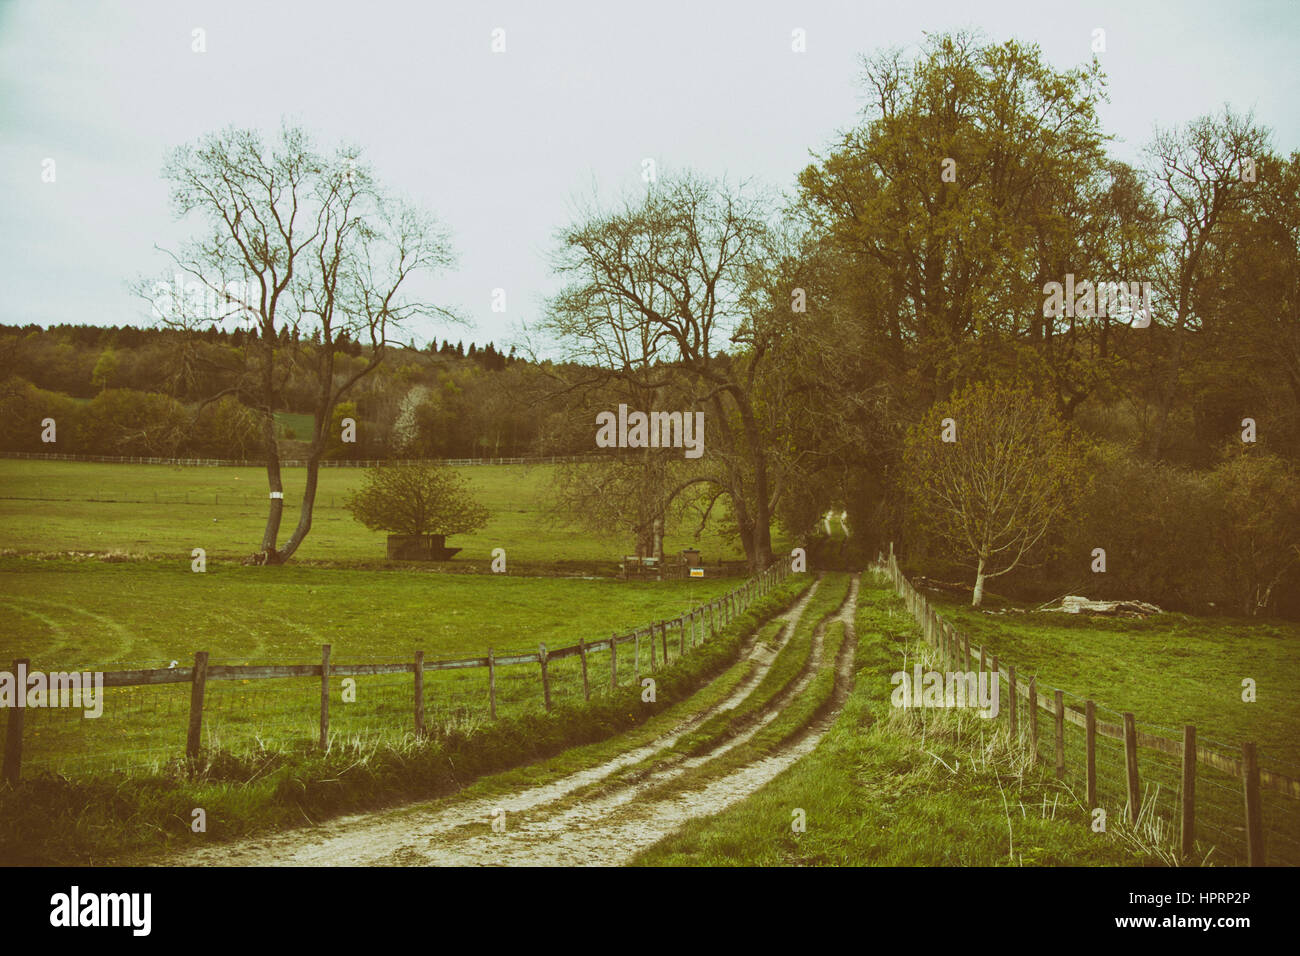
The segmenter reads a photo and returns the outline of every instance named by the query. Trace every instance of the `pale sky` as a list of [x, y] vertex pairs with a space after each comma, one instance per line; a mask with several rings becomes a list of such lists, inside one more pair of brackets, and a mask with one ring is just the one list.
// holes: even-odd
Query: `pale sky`
[[[174, 247], [199, 228], [172, 220], [160, 168], [169, 149], [232, 123], [274, 132], [283, 117], [303, 123], [326, 148], [343, 139], [360, 144], [382, 183], [431, 209], [451, 230], [460, 264], [429, 287], [437, 300], [470, 316], [474, 327], [416, 327], [416, 338], [512, 342], [519, 321], [534, 322], [556, 285], [546, 264], [556, 230], [570, 221], [575, 199], [597, 188], [606, 196], [639, 188], [643, 159], [791, 191], [796, 173], [858, 118], [860, 55], [895, 45], [914, 50], [924, 33], [975, 26], [996, 42], [1011, 37], [1037, 43], [1058, 69], [1088, 61], [1095, 28], [1104, 28], [1111, 102], [1100, 111], [1118, 157], [1135, 162], [1154, 125], [1178, 124], [1230, 103], [1272, 129], [1274, 149], [1300, 149], [1299, 2], [858, 2], [451, 3], [201, 2], [64, 3], [0, 2], [0, 323], [149, 324], [148, 309], [128, 292], [129, 281], [169, 271], [155, 244]], [[506, 313], [490, 310], [494, 288], [506, 289]], [[42, 183], [42, 162], [55, 159], [56, 182]], [[806, 53], [791, 51], [794, 29], [806, 32]], [[206, 53], [192, 52], [195, 28], [205, 30]], [[505, 30], [505, 53], [490, 50], [496, 28]]]

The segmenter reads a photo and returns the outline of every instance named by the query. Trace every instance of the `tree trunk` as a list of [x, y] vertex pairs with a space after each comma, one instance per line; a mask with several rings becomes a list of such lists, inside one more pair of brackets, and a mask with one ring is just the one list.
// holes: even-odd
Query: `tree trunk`
[[261, 550], [265, 555], [265, 563], [278, 563], [276, 549], [283, 510], [283, 489], [274, 418], [275, 399], [274, 378], [274, 327], [272, 321], [263, 322], [263, 332], [261, 341], [262, 357], [262, 422], [263, 438], [267, 459], [267, 470], [269, 494], [268, 516], [262, 540]]
[[297, 525], [285, 548], [278, 556], [278, 564], [287, 561], [296, 551], [311, 529], [314, 504], [318, 486], [320, 452], [314, 449], [307, 465], [307, 477]]
[[267, 458], [267, 466], [268, 486], [270, 494], [267, 520], [260, 549], [267, 555], [268, 563], [275, 559], [278, 535], [283, 513], [283, 488], [280, 464], [275, 436], [275, 424], [272, 410], [268, 407], [264, 414], [263, 429]]
[[985, 559], [980, 557], [978, 563], [976, 580], [973, 592], [971, 606], [976, 607], [981, 606], [983, 597], [985, 576]]

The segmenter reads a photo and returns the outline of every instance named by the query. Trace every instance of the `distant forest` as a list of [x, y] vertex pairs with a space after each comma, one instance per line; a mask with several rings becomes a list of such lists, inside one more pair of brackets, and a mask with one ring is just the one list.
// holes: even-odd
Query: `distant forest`
[[[259, 458], [262, 453], [257, 415], [230, 394], [214, 400], [210, 369], [231, 365], [229, 353], [243, 351], [257, 331], [224, 330], [214, 325], [197, 336], [176, 329], [79, 325], [0, 327], [4, 420], [0, 427], [0, 450], [116, 456]], [[384, 363], [337, 409], [336, 418], [353, 417], [357, 423], [355, 443], [335, 442], [330, 458], [489, 457], [590, 452], [590, 436], [578, 446], [567, 440], [559, 447], [547, 440], [547, 418], [557, 410], [536, 394], [543, 377], [534, 365], [493, 345], [444, 341], [420, 349], [389, 345]], [[278, 390], [277, 412], [311, 414], [313, 380], [286, 361], [289, 370]], [[340, 375], [365, 362], [366, 348], [344, 337], [335, 347]], [[299, 342], [294, 332], [284, 329], [277, 349], [309, 360], [316, 342]], [[40, 421], [48, 416], [57, 420], [57, 448], [41, 441]], [[286, 424], [280, 435], [290, 453], [294, 442], [309, 439]]]

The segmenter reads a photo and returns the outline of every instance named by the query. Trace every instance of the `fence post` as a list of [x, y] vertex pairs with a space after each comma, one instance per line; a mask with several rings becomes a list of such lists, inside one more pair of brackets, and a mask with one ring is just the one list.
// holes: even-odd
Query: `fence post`
[[[21, 772], [23, 720], [26, 706], [13, 706], [9, 711], [6, 735], [4, 762], [4, 779], [12, 786], [17, 786]], [[16, 659], [13, 663], [13, 676], [19, 685], [15, 689], [17, 695], [21, 695], [20, 699], [25, 705], [26, 685], [25, 672], [30, 659]]]
[[964, 671], [969, 672], [971, 669], [971, 659], [969, 635], [963, 634], [961, 637], [963, 652]]
[[417, 738], [423, 737], [425, 731], [424, 724], [424, 654], [423, 650], [415, 651], [414, 673], [415, 713], [415, 731]]
[[1247, 847], [1247, 866], [1265, 866], [1265, 854], [1259, 769], [1257, 759], [1256, 742], [1243, 742], [1242, 748], [1243, 758], [1243, 780], [1245, 800]]
[[1136, 824], [1139, 816], [1140, 806], [1140, 788], [1138, 772], [1136, 731], [1134, 714], [1126, 711], [1123, 716], [1124, 722], [1124, 730], [1127, 786], [1130, 822]]
[[329, 717], [329, 678], [331, 645], [325, 643], [322, 647], [321, 707], [320, 714], [320, 736], [319, 745], [322, 750], [326, 748], [328, 739]]
[[684, 616], [678, 618], [679, 636], [679, 652], [683, 657], [686, 653], [685, 621]]
[[206, 682], [206, 676], [208, 660], [208, 651], [196, 652], [192, 677], [191, 702], [188, 729], [186, 754], [188, 759], [193, 760], [200, 754], [202, 716]]
[[612, 632], [610, 640], [611, 672], [610, 673], [610, 687], [611, 691], [615, 690], [617, 686], [617, 635]]
[[1181, 851], [1184, 857], [1188, 856], [1192, 853], [1194, 845], [1195, 817], [1196, 732], [1194, 725], [1185, 725], [1183, 738], [1180, 834]]
[[654, 627], [653, 623], [648, 629], [650, 657], [650, 669], [652, 673], [657, 669], [656, 650]]
[[667, 639], [667, 622], [662, 620], [659, 624], [663, 655], [663, 661], [665, 668], [669, 662], [669, 657]]
[[640, 683], [640, 661], [639, 657], [640, 641], [640, 630], [634, 631], [634, 681], [638, 686]]
[[1085, 721], [1086, 743], [1086, 776], [1087, 800], [1089, 812], [1097, 807], [1096, 760], [1096, 728], [1095, 703], [1091, 700], [1086, 700]]
[[1009, 700], [1009, 728], [1013, 740], [1018, 738], [1017, 704], [1018, 700], [1016, 674], [1015, 665], [1008, 665]]
[[495, 657], [493, 648], [489, 647], [488, 652], [489, 690], [490, 719], [496, 720], [496, 697], [495, 674]]
[[548, 673], [547, 662], [548, 654], [544, 643], [539, 645], [539, 657], [544, 696], [545, 710], [550, 713], [551, 707], [551, 698]]
[[990, 681], [992, 682], [995, 675], [997, 676], [997, 695], [1000, 702], [1001, 688], [1000, 673], [998, 663], [998, 659], [996, 655], [992, 655], [990, 662]]
[[1029, 698], [1029, 728], [1031, 763], [1036, 765], [1039, 761], [1038, 744], [1038, 701], [1036, 675], [1030, 677], [1028, 692]]
[[1052, 691], [1052, 710], [1056, 711], [1057, 763], [1057, 780], [1065, 780], [1065, 691]]
[[590, 691], [588, 677], [588, 668], [587, 651], [584, 639], [580, 635], [579, 640], [579, 647], [581, 662], [584, 696], [584, 700], [590, 700]]

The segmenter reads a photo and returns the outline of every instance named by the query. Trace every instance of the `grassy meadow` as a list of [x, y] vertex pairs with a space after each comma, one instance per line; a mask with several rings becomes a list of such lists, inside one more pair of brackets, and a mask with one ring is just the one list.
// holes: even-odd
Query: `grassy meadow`
[[[33, 670], [105, 670], [186, 665], [203, 649], [214, 664], [316, 663], [326, 642], [336, 663], [409, 661], [418, 648], [431, 660], [525, 653], [608, 637], [679, 615], [739, 584], [740, 577], [623, 582], [611, 576], [628, 543], [623, 535], [598, 536], [548, 520], [544, 499], [551, 466], [478, 466], [462, 469], [476, 496], [493, 514], [486, 530], [449, 540], [464, 550], [449, 563], [388, 563], [384, 535], [366, 530], [342, 508], [343, 497], [361, 481], [361, 469], [324, 469], [312, 532], [292, 562], [282, 567], [243, 567], [236, 560], [255, 550], [265, 518], [265, 476], [260, 470], [11, 460], [0, 460], [0, 659], [30, 658]], [[72, 772], [127, 768], [173, 758], [182, 739], [189, 691], [182, 685], [109, 689], [103, 719], [84, 720], [70, 709], [31, 710], [24, 766]], [[311, 739], [319, 702], [311, 679], [212, 682], [204, 711], [208, 744], [237, 750], [267, 738]], [[382, 736], [410, 729], [412, 704], [409, 675], [358, 678], [356, 700], [337, 707], [332, 725], [339, 733]], [[471, 731], [488, 716], [486, 669], [428, 674], [426, 707], [429, 723]], [[498, 714], [542, 708], [536, 664], [498, 668]], [[575, 657], [551, 664], [553, 697], [581, 694], [579, 661]], [[286, 469], [286, 536], [294, 521], [305, 469]], [[711, 530], [699, 544], [708, 559], [743, 557]], [[507, 574], [489, 574], [491, 550], [506, 548]], [[207, 573], [192, 572], [190, 552], [196, 546], [207, 551]], [[636, 662], [626, 653], [618, 662], [618, 680], [630, 680]], [[681, 535], [667, 543], [669, 550], [693, 543]]]
[[[447, 797], [514, 767], [512, 780], [535, 775], [539, 767], [558, 765], [575, 769], [635, 739], [644, 742], [669, 729], [700, 697], [716, 699], [727, 679], [753, 664], [736, 661], [742, 639], [788, 605], [810, 580], [794, 575], [709, 639], [681, 657], [669, 641], [670, 663], [654, 668], [658, 699], [647, 703], [624, 661], [632, 655], [621, 645], [618, 689], [596, 683], [590, 701], [584, 701], [572, 673], [556, 675], [554, 712], [542, 710], [535, 666], [529, 668], [529, 705], [502, 707], [498, 720], [471, 728], [441, 725], [435, 709], [440, 691], [426, 689], [431, 733], [418, 740], [409, 730], [411, 703], [409, 675], [394, 696], [387, 735], [359, 733], [356, 724], [339, 728], [324, 751], [315, 746], [314, 723], [320, 682], [308, 680], [297, 734], [253, 733], [241, 747], [222, 735], [194, 769], [176, 758], [184, 744], [183, 702], [178, 723], [164, 709], [142, 708], [141, 717], [151, 717], [160, 737], [169, 735], [169, 757], [129, 765], [130, 772], [111, 774], [26, 774], [17, 790], [0, 787], [0, 863], [123, 863], [168, 847], [193, 846], [318, 821], [341, 812], [383, 808], [408, 801]], [[332, 727], [355, 719], [349, 711], [373, 693], [375, 678], [358, 678], [358, 704], [346, 704], [331, 694]], [[190, 828], [192, 807], [208, 810], [209, 832], [197, 835]], [[228, 705], [205, 706], [205, 726], [228, 718]], [[88, 733], [108, 732], [107, 707], [104, 720], [78, 720], [79, 725], [100, 724]], [[225, 684], [235, 694], [246, 693], [238, 682], [211, 682], [208, 691]], [[59, 711], [28, 711], [40, 719]], [[174, 685], [180, 697], [188, 698], [186, 685]]]
[[[264, 470], [252, 468], [139, 465], [0, 459], [0, 548], [23, 552], [122, 552], [188, 561], [192, 548], [203, 547], [211, 559], [243, 558], [258, 549], [266, 518], [267, 484]], [[492, 513], [488, 526], [474, 534], [450, 536], [447, 545], [464, 549], [445, 567], [487, 570], [494, 547], [506, 548], [508, 563], [611, 574], [633, 544], [628, 534], [598, 534], [580, 526], [552, 520], [547, 509], [548, 484], [555, 465], [529, 465], [469, 466], [460, 469], [477, 499]], [[345, 496], [362, 482], [362, 468], [323, 468], [321, 473], [312, 529], [295, 560], [384, 563], [386, 534], [367, 530], [342, 507]], [[699, 547], [705, 564], [744, 559], [743, 551], [714, 521], [696, 542], [689, 528], [670, 529], [664, 552], [671, 555], [686, 547]], [[303, 468], [284, 469], [285, 507], [281, 540], [286, 540], [295, 525], [306, 472]]]
[[[1049, 686], [1062, 688], [1081, 700], [1090, 699], [1114, 712], [1132, 711], [1139, 723], [1180, 739], [1184, 724], [1197, 726], [1199, 740], [1222, 742], [1220, 749], [1237, 756], [1242, 741], [1253, 740], [1259, 744], [1261, 765], [1300, 777], [1300, 622], [1252, 621], [1242, 618], [1205, 618], [1170, 612], [1139, 620], [1045, 612], [986, 614], [959, 603], [930, 596], [941, 613], [1003, 664], [1014, 664], [1022, 681], [1036, 674], [1042, 694]], [[1255, 680], [1258, 700], [1250, 704], [1242, 700], [1243, 678]]]

